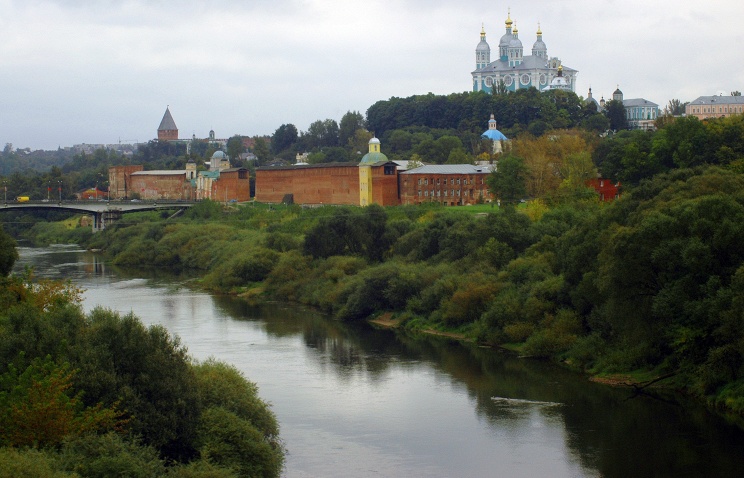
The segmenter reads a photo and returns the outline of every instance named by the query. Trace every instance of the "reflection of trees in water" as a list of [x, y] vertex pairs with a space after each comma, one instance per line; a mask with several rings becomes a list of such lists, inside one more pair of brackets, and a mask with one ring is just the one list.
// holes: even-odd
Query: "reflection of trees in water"
[[[464, 386], [475, 401], [476, 412], [487, 420], [494, 429], [507, 430], [530, 425], [537, 415], [546, 422], [562, 423], [567, 446], [585, 469], [595, 470], [604, 477], [651, 476], [738, 476], [744, 463], [741, 451], [744, 447], [744, 434], [741, 429], [723, 424], [721, 419], [694, 404], [678, 405], [680, 398], [669, 393], [672, 403], [641, 396], [631, 399], [631, 390], [612, 388], [590, 382], [585, 377], [553, 364], [529, 359], [521, 359], [507, 352], [479, 347], [434, 337], [411, 337], [400, 334], [398, 339], [425, 361], [449, 376], [453, 384]], [[524, 399], [529, 402], [494, 400], [495, 397]]]
[[[459, 343], [454, 340], [371, 329], [367, 324], [351, 324], [339, 322], [312, 310], [285, 304], [267, 304], [257, 307], [229, 297], [214, 297], [219, 308], [235, 319], [260, 321], [268, 334], [277, 337], [301, 337], [312, 359], [344, 381], [360, 373], [373, 382], [383, 379], [387, 371], [394, 367], [424, 363], [441, 373], [453, 388], [464, 389], [474, 402], [476, 413], [487, 421], [493, 429], [510, 435], [525, 427], [530, 427], [537, 420], [562, 429], [567, 448], [585, 470], [592, 470], [604, 477], [651, 476], [736, 476], [744, 462], [739, 450], [744, 449], [744, 435], [740, 430], [722, 425], [720, 419], [695, 406], [681, 407], [644, 397], [627, 400], [632, 392], [589, 382], [585, 377], [553, 364], [516, 357], [508, 352]], [[494, 400], [494, 396], [525, 401]]]

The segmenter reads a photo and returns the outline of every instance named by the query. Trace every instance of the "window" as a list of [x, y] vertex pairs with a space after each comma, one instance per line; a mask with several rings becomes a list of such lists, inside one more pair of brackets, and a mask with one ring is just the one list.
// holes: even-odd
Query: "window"
[[446, 190], [444, 190], [444, 196], [447, 197], [448, 195], [448, 191]]
[[422, 184], [422, 180], [420, 177], [418, 180], [418, 185], [421, 185]]
[[428, 178], [425, 178], [424, 180], [424, 184], [427, 185], [428, 185]]
[[425, 190], [424, 192], [424, 196], [427, 197], [428, 197], [428, 190]]
[[459, 185], [461, 181], [461, 179], [459, 178], [457, 178], [457, 184]]

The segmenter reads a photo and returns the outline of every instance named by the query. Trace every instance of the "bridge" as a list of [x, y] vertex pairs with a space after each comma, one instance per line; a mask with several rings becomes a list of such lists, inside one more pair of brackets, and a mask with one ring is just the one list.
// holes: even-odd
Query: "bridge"
[[0, 212], [12, 210], [51, 210], [77, 212], [93, 215], [93, 232], [103, 230], [107, 224], [111, 224], [121, 218], [124, 213], [164, 209], [176, 209], [185, 210], [197, 203], [190, 201], [143, 201], [133, 200], [129, 201], [87, 200], [61, 201], [44, 201], [6, 202], [0, 207]]

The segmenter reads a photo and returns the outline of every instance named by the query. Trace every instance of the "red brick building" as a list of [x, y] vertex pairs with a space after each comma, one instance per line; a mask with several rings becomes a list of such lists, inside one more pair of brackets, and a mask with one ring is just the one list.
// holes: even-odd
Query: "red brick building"
[[599, 195], [601, 201], [609, 202], [619, 197], [620, 182], [616, 184], [609, 180], [604, 178], [598, 178], [587, 181], [587, 185], [595, 190]]
[[480, 166], [460, 164], [458, 165], [427, 165], [400, 173], [400, 200], [402, 204], [418, 204], [426, 202], [436, 202], [446, 205], [465, 205], [493, 201], [493, 196], [488, 189], [486, 179], [493, 169], [492, 165]]

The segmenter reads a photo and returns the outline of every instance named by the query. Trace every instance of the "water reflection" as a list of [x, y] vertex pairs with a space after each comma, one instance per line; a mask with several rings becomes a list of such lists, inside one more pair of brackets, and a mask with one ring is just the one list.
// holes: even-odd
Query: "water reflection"
[[125, 312], [133, 311], [147, 323], [161, 323], [180, 336], [197, 359], [214, 355], [239, 367], [260, 386], [261, 394], [274, 404], [289, 451], [286, 476], [591, 476], [614, 477], [639, 476], [738, 476], [743, 464], [744, 434], [702, 408], [683, 406], [677, 396], [662, 396], [666, 402], [599, 385], [560, 367], [438, 337], [415, 336], [335, 321], [308, 309], [277, 303], [255, 306], [230, 297], [210, 296], [189, 287], [191, 278], [186, 275], [167, 276], [161, 272], [126, 271], [104, 264], [93, 254], [56, 247], [48, 251], [22, 250], [18, 268], [33, 264], [40, 277], [67, 277], [86, 288], [86, 309], [98, 303]]

